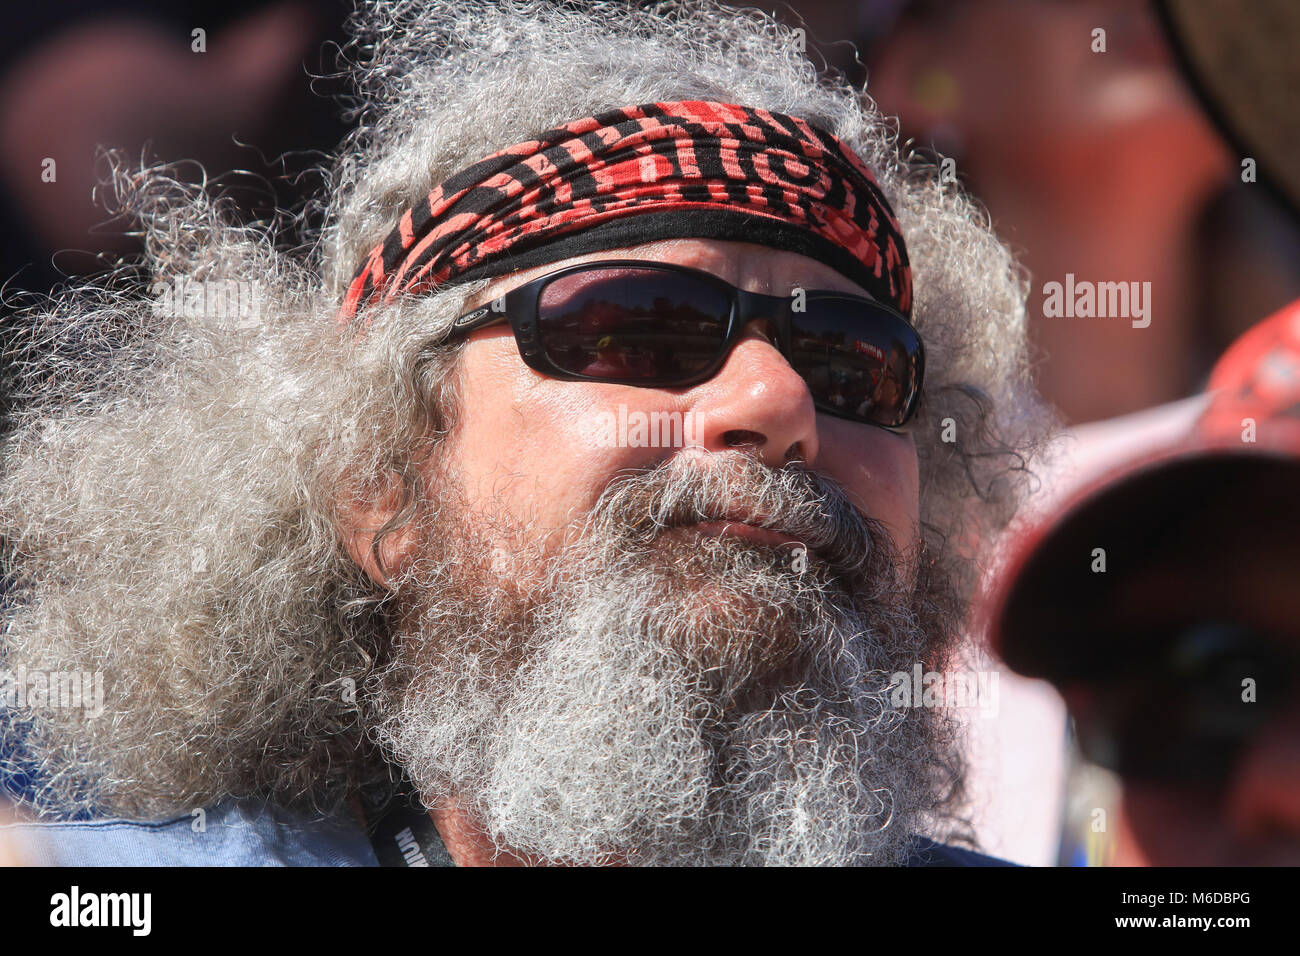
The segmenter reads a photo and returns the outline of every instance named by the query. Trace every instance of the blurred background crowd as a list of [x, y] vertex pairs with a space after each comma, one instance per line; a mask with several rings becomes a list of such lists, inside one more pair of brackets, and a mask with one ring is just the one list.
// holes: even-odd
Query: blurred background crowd
[[[1029, 272], [1030, 329], [1040, 387], [1072, 430], [1059, 467], [1045, 474], [1044, 510], [1126, 459], [1161, 443], [1182, 441], [1206, 408], [1202, 393], [1222, 356], [1241, 336], [1300, 296], [1300, 231], [1285, 175], [1250, 131], [1295, 120], [1269, 116], [1267, 101], [1231, 102], [1192, 62], [1176, 8], [1131, 0], [793, 0], [760, 8], [805, 29], [809, 57], [862, 85], [885, 113], [900, 116], [899, 139], [918, 152], [952, 158], [956, 178], [976, 197]], [[112, 266], [136, 252], [128, 224], [112, 219], [95, 189], [106, 170], [101, 144], [145, 160], [186, 158], [176, 174], [195, 181], [215, 174], [240, 215], [251, 221], [302, 206], [321, 185], [311, 171], [347, 132], [334, 73], [347, 0], [47, 0], [9, 10], [0, 42], [0, 276], [4, 327], [26, 296]], [[1293, 715], [1243, 723], [1230, 713], [1208, 730], [1175, 723], [1168, 731], [1203, 773], [1132, 766], [1088, 740], [1096, 702], [1048, 668], [1024, 667], [1035, 681], [1006, 671], [995, 718], [972, 717], [976, 829], [986, 850], [1023, 863], [1073, 865], [1273, 861], [1241, 847], [1292, 847], [1300, 837], [1300, 811], [1274, 788], [1300, 793], [1300, 734]], [[1152, 322], [1141, 329], [1126, 320], [1045, 315], [1043, 286], [1069, 275], [1093, 282], [1149, 282]], [[1226, 23], [1259, 20], [1218, 63], [1270, 70], [1269, 51], [1300, 46], [1300, 19], [1281, 2], [1206, 3]], [[1275, 674], [1292, 674], [1299, 628], [1293, 615], [1274, 627]], [[1298, 568], [1294, 534], [1272, 542], [1273, 567]], [[1193, 744], [1212, 737], [1231, 753], [1206, 771]], [[1280, 100], [1295, 101], [1294, 75], [1274, 74]], [[1027, 602], [1099, 601], [1096, 595], [1052, 593]], [[1258, 763], [1267, 779], [1243, 796], [1244, 778]], [[1220, 545], [1255, 553], [1250, 535]], [[1229, 642], [1216, 667], [1246, 646]], [[1109, 722], [1110, 737], [1123, 737], [1128, 723]], [[1253, 751], [1268, 737], [1267, 760]], [[1248, 520], [1269, 526], [1269, 511]], [[1207, 850], [1187, 856], [1187, 842]]]

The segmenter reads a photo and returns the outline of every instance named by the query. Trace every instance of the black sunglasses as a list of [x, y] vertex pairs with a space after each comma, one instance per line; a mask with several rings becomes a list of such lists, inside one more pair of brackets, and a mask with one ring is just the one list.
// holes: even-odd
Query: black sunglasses
[[637, 260], [604, 260], [570, 266], [533, 280], [456, 319], [451, 334], [454, 338], [508, 320], [524, 363], [539, 373], [558, 379], [663, 388], [686, 387], [706, 380], [718, 372], [749, 321], [761, 318], [771, 321], [779, 351], [807, 384], [817, 409], [844, 419], [890, 428], [902, 427], [915, 411], [923, 382], [924, 354], [920, 337], [902, 314], [873, 300], [843, 292], [813, 290], [786, 296], [771, 296], [740, 290], [712, 274], [683, 266]]

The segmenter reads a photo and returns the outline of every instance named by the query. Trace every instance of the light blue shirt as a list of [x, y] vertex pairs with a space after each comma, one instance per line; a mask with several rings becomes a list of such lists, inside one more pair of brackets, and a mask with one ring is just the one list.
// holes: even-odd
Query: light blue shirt
[[363, 829], [352, 818], [320, 819], [302, 818], [264, 806], [231, 802], [202, 812], [154, 822], [101, 819], [71, 822], [23, 822], [0, 826], [0, 839], [9, 844], [23, 863], [36, 866], [375, 866], [380, 864]]
[[[365, 831], [352, 818], [308, 819], [256, 804], [227, 803], [208, 811], [155, 822], [108, 819], [72, 822], [26, 822], [0, 826], [0, 838], [11, 844], [22, 862], [33, 866], [303, 866], [378, 867], [380, 863]], [[919, 837], [906, 866], [1007, 866], [1011, 863]], [[439, 846], [424, 848], [430, 860], [421, 865], [454, 866], [439, 840]]]

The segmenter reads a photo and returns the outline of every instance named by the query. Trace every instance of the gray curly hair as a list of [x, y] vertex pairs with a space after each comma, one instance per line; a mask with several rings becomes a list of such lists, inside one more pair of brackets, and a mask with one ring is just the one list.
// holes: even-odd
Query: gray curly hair
[[[927, 389], [916, 424], [924, 537], [930, 555], [973, 571], [969, 548], [1010, 518], [1047, 419], [1030, 386], [1024, 334], [1024, 280], [982, 213], [928, 165], [900, 156], [892, 128], [862, 93], [836, 77], [821, 78], [787, 27], [756, 11], [737, 11], [706, 0], [649, 5], [458, 1], [368, 2], [353, 16], [354, 129], [331, 166], [323, 198], [287, 221], [323, 214], [323, 227], [304, 248], [278, 246], [275, 225], [236, 226], [221, 198], [172, 178], [165, 167], [113, 171], [117, 200], [142, 224], [148, 294], [119, 274], [60, 292], [24, 313], [14, 427], [3, 447], [0, 518], [8, 571], [0, 668], [106, 673], [109, 703], [102, 719], [64, 708], [10, 713], [0, 729], [4, 769], [30, 777], [29, 802], [41, 811], [154, 817], [254, 794], [291, 806], [332, 807], [379, 771], [365, 753], [365, 724], [349, 690], [364, 680], [381, 652], [387, 595], [362, 575], [341, 544], [339, 502], [373, 492], [391, 472], [406, 476], [406, 506], [384, 532], [412, 519], [425, 495], [415, 471], [455, 421], [454, 348], [442, 342], [452, 319], [485, 279], [371, 310], [371, 332], [361, 340], [341, 337], [333, 318], [355, 268], [414, 200], [477, 158], [582, 115], [654, 100], [717, 99], [796, 115], [833, 133], [864, 158], [899, 216], [915, 271], [915, 322], [927, 345]], [[182, 306], [169, 291], [201, 284], [254, 291], [234, 322]]]

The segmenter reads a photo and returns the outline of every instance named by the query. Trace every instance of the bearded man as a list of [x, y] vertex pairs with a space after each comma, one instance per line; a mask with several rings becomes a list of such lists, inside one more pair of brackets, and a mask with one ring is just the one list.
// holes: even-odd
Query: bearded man
[[[363, 5], [355, 18], [359, 127], [333, 167], [324, 229], [308, 251], [282, 249], [268, 230], [227, 224], [218, 202], [153, 170], [117, 177], [120, 197], [146, 228], [150, 295], [102, 282], [34, 312], [21, 418], [5, 452], [0, 517], [11, 572], [1, 667], [12, 674], [103, 674], [103, 714], [52, 704], [9, 708], [4, 748], [32, 820], [9, 829], [34, 861], [129, 863], [399, 863], [874, 864], [977, 862], [985, 858], [917, 836], [960, 836], [962, 763], [953, 720], [941, 709], [895, 707], [891, 675], [950, 664], [979, 543], [1008, 518], [1045, 419], [1028, 384], [1020, 274], [977, 211], [931, 169], [899, 158], [884, 119], [848, 84], [819, 78], [792, 31], [761, 15], [697, 1], [652, 8], [456, 2]], [[637, 423], [683, 423], [649, 438]]]

